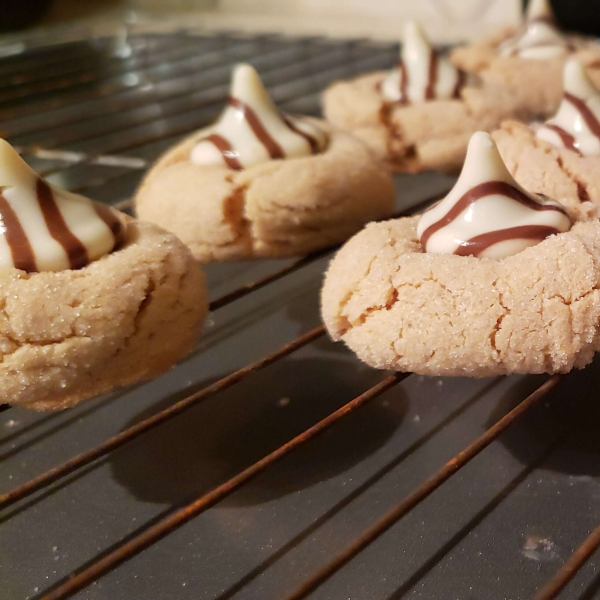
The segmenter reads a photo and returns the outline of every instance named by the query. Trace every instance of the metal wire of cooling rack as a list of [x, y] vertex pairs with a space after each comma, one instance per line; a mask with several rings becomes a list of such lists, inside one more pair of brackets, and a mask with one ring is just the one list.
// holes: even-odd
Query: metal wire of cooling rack
[[[201, 126], [215, 116], [226, 97], [230, 65], [250, 53], [275, 98], [283, 109], [318, 114], [318, 94], [329, 81], [394, 64], [397, 51], [396, 46], [370, 44], [360, 40], [342, 43], [321, 39], [284, 39], [273, 36], [246, 38], [237, 34], [199, 35], [187, 34], [133, 36], [126, 43], [130, 53], [115, 53], [115, 47], [123, 49], [123, 40], [103, 39], [90, 44], [75, 42], [54, 45], [46, 52], [39, 48], [0, 60], [0, 129], [43, 176], [53, 177], [71, 189], [86, 192], [124, 210], [130, 208], [129, 197], [144, 168], [178, 137]], [[268, 468], [408, 378], [411, 374], [391, 374], [246, 468], [204, 494], [138, 530], [35, 596], [43, 600], [69, 597], [233, 493]], [[564, 376], [552, 376], [545, 381], [406, 496], [295, 589], [285, 600], [304, 599], [455, 475], [564, 380]], [[322, 338], [326, 330], [320, 325], [255, 362], [248, 364], [191, 394], [90, 449], [0, 495], [0, 511], [8, 508], [54, 484], [62, 484], [73, 474], [205, 400]], [[314, 263], [332, 251], [328, 249], [293, 262], [223, 294], [210, 302], [213, 313]], [[556, 597], [600, 546], [600, 526], [576, 550], [535, 598], [545, 600]], [[398, 215], [412, 213], [434, 198], [421, 198]], [[107, 113], [117, 112], [119, 118], [105, 123]], [[12, 517], [8, 514], [0, 517], [0, 526]], [[112, 194], [104, 199], [104, 188]], [[11, 409], [2, 405], [1, 413]]]

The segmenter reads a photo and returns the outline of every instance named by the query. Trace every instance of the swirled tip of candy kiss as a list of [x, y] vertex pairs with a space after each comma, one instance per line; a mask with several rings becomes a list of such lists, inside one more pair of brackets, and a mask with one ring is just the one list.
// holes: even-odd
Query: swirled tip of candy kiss
[[460, 97], [460, 91], [466, 82], [466, 74], [457, 68], [445, 58], [440, 56], [431, 46], [423, 30], [419, 24], [410, 20], [405, 26], [403, 42], [401, 49], [399, 65], [386, 76], [381, 85], [381, 91], [384, 98], [392, 102], [417, 103], [435, 99]]
[[228, 103], [215, 125], [201, 132], [199, 142], [191, 149], [190, 158], [192, 163], [200, 165], [223, 165], [236, 170], [250, 167], [270, 160], [306, 156], [323, 151], [328, 141], [328, 136], [318, 125], [301, 118], [288, 116], [281, 113], [270, 98], [255, 69], [247, 64], [238, 64], [233, 71]]
[[555, 116], [539, 127], [536, 133], [537, 137], [559, 148], [566, 148], [585, 156], [594, 155], [600, 155], [600, 90], [596, 89], [589, 78], [583, 65], [576, 59], [570, 59], [565, 65], [563, 74], [564, 94], [560, 107]]
[[555, 23], [555, 17], [549, 0], [531, 0], [528, 7], [526, 15], [526, 22], [543, 21], [551, 23]]
[[462, 171], [454, 187], [444, 199], [423, 214], [418, 223], [417, 234], [424, 250], [429, 253], [467, 255], [491, 258], [501, 258], [516, 254], [529, 246], [535, 245], [550, 235], [567, 231], [571, 228], [572, 222], [558, 202], [526, 192], [512, 177], [505, 165], [491, 136], [484, 132], [477, 132], [471, 137]]
[[516, 36], [507, 40], [500, 46], [499, 51], [502, 56], [509, 56], [516, 55], [522, 58], [535, 59], [548, 59], [565, 53], [569, 46], [568, 42], [557, 28], [552, 8], [547, 0], [532, 0], [529, 6], [523, 28]]
[[0, 268], [18, 268], [29, 272], [44, 271], [55, 271], [80, 268], [112, 251], [121, 240], [124, 230], [124, 226], [117, 213], [108, 207], [67, 191], [54, 188], [38, 176], [25, 162], [7, 141], [0, 139]]

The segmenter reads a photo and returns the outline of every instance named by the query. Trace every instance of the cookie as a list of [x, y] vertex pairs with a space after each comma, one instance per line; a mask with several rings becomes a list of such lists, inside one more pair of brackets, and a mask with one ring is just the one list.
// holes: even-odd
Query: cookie
[[547, 0], [535, 0], [530, 3], [525, 23], [519, 30], [505, 29], [489, 39], [453, 50], [450, 59], [459, 67], [479, 74], [487, 80], [508, 88], [521, 105], [535, 118], [545, 118], [557, 110], [562, 94], [562, 71], [567, 58], [577, 58], [588, 68], [593, 79], [600, 84], [600, 44], [595, 40], [563, 33], [558, 28]]
[[325, 116], [333, 125], [347, 130], [362, 140], [393, 170], [412, 173], [428, 169], [456, 172], [463, 162], [469, 138], [477, 130], [493, 131], [503, 120], [512, 117], [527, 119], [530, 115], [514, 96], [499, 85], [480, 78], [476, 78], [458, 69], [432, 49], [421, 30], [412, 22], [406, 28], [399, 67], [389, 73], [380, 72], [333, 84], [323, 94], [323, 108]]
[[421, 217], [406, 218], [371, 224], [345, 244], [329, 266], [322, 292], [322, 315], [332, 339], [343, 340], [363, 361], [376, 368], [415, 372], [426, 375], [482, 377], [513, 373], [545, 373], [564, 372], [587, 365], [600, 345], [600, 222], [571, 222], [558, 203], [529, 194], [511, 179], [487, 133], [474, 135], [462, 174], [450, 195]]
[[582, 65], [574, 59], [566, 63], [564, 71], [564, 97], [557, 114], [544, 124], [530, 126], [515, 122], [507, 122], [493, 134], [501, 154], [509, 170], [518, 182], [526, 188], [559, 200], [576, 219], [600, 218], [600, 91], [593, 86]]
[[369, 221], [389, 216], [393, 212], [394, 192], [391, 177], [362, 142], [318, 119], [291, 117], [280, 113], [270, 100], [255, 71], [249, 65], [240, 65], [234, 71], [231, 95], [227, 108], [214, 126], [194, 134], [166, 153], [150, 170], [136, 194], [135, 205], [139, 218], [155, 223], [176, 234], [191, 250], [197, 261], [207, 261], [257, 257], [283, 257], [300, 255], [344, 241]]
[[153, 225], [140, 223], [107, 207], [51, 186], [37, 176], [3, 139], [0, 143], [0, 175], [4, 184], [0, 196], [0, 213], [4, 226], [0, 242], [0, 403], [8, 403], [38, 410], [57, 410], [72, 406], [83, 400], [114, 388], [152, 377], [166, 370], [193, 348], [207, 309], [207, 298], [203, 275], [187, 249], [172, 235]]

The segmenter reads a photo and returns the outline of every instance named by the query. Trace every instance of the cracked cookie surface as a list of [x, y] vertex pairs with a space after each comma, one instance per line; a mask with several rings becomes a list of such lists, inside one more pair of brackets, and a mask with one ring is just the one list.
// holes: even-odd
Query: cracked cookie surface
[[570, 150], [558, 148], [536, 137], [533, 129], [522, 123], [509, 121], [502, 124], [501, 128], [492, 134], [504, 161], [511, 174], [525, 189], [548, 196], [557, 200], [566, 207], [570, 215], [578, 220], [586, 218], [600, 218], [600, 156], [581, 156]]
[[207, 297], [203, 274], [185, 247], [172, 235], [152, 225], [128, 220], [125, 243], [120, 249], [97, 260], [82, 269], [28, 274], [16, 269], [5, 269], [0, 274], [0, 401], [41, 410], [56, 410], [75, 405], [84, 399], [123, 385], [156, 376], [192, 350], [207, 309]]
[[176, 234], [191, 250], [197, 260], [206, 261], [254, 257], [282, 257], [299, 255], [344, 241], [369, 221], [389, 216], [393, 212], [394, 193], [391, 177], [363, 143], [347, 134], [330, 128], [318, 121], [330, 136], [329, 147], [322, 153], [305, 157], [273, 160], [238, 172], [221, 166], [198, 166], [188, 160], [189, 154], [202, 133], [196, 133], [165, 154], [150, 171], [138, 190], [135, 201], [137, 214], [143, 220], [155, 223]]
[[568, 232], [553, 236], [515, 255], [499, 260], [452, 255], [424, 254], [416, 234], [417, 217], [371, 224], [345, 244], [330, 264], [322, 292], [322, 316], [333, 340], [342, 340], [366, 363], [376, 368], [409, 371], [425, 375], [481, 377], [513, 373], [544, 373], [565, 372], [588, 365], [600, 345], [600, 222], [579, 222]]
[[386, 73], [380, 72], [358, 77], [352, 80], [337, 82], [327, 89], [323, 96], [323, 108], [326, 118], [336, 126], [349, 131], [364, 141], [382, 161], [386, 162], [392, 169], [405, 172], [415, 172], [427, 169], [455, 171], [462, 165], [470, 136], [477, 130], [491, 131], [504, 120], [511, 117], [526, 119], [531, 115], [514, 96], [500, 86], [483, 82], [482, 86], [465, 86], [460, 93], [460, 99], [438, 99], [415, 104], [385, 103], [379, 89]]

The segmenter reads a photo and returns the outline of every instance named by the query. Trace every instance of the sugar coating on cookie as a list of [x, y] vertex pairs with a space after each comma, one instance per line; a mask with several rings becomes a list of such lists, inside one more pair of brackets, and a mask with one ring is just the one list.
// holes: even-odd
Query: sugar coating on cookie
[[102, 204], [93, 202], [85, 197], [55, 188], [38, 176], [5, 140], [0, 139], [0, 218], [2, 225], [0, 232], [0, 268], [15, 268], [30, 272], [78, 269], [112, 251], [123, 240], [124, 226], [117, 212]]
[[[537, 198], [519, 187], [507, 172], [489, 135], [481, 132], [473, 136], [464, 170], [451, 194], [422, 216], [371, 224], [346, 243], [330, 264], [322, 291], [322, 317], [333, 340], [343, 340], [363, 360], [374, 367], [435, 375], [487, 376], [511, 373], [564, 372], [587, 365], [600, 345], [600, 222], [572, 223], [558, 204]], [[541, 236], [531, 230], [539, 227], [547, 229]], [[474, 244], [474, 240], [488, 236], [484, 243]], [[483, 194], [481, 187], [492, 182]], [[539, 216], [549, 219], [540, 225]]]
[[66, 408], [114, 388], [157, 376], [192, 350], [207, 310], [207, 294], [203, 275], [188, 251], [177, 238], [153, 225], [141, 223], [129, 219], [122, 247], [80, 269], [28, 274], [18, 269], [0, 269], [0, 401], [38, 410], [56, 410]]
[[322, 293], [322, 316], [333, 340], [342, 340], [366, 363], [376, 368], [409, 371], [426, 375], [482, 377], [514, 373], [543, 373], [566, 372], [589, 364], [600, 345], [600, 222], [578, 222], [569, 232], [553, 236], [515, 255], [499, 260], [462, 256], [424, 253], [416, 235], [417, 217], [368, 225], [341, 249], [329, 267]]
[[[297, 256], [344, 241], [368, 221], [389, 216], [393, 212], [394, 192], [391, 176], [362, 142], [318, 119], [282, 115], [272, 103], [253, 69], [243, 65], [234, 71], [233, 91], [251, 111], [229, 104], [216, 128], [226, 122], [226, 128], [217, 131], [236, 152], [228, 153], [222, 143], [212, 144], [207, 141], [216, 131], [212, 128], [201, 130], [168, 151], [150, 170], [137, 191], [135, 201], [137, 214], [141, 219], [155, 223], [176, 234], [200, 261], [225, 260], [240, 258]], [[209, 158], [199, 165], [199, 148], [204, 159], [211, 151], [219, 159], [213, 164]]]
[[177, 238], [153, 225], [139, 223], [111, 208], [49, 185], [34, 172], [5, 141], [0, 140], [0, 329], [0, 402], [41, 410], [56, 410], [75, 405], [83, 400], [114, 388], [159, 375], [192, 350], [208, 305], [204, 276], [188, 250]]
[[582, 64], [577, 59], [571, 59], [565, 64], [563, 77], [564, 89], [562, 102], [556, 115], [544, 123], [536, 132], [536, 137], [546, 141], [559, 148], [566, 148], [584, 156], [600, 155], [600, 91], [594, 86]]
[[267, 93], [255, 69], [248, 64], [240, 64], [234, 68], [228, 103], [217, 123], [207, 129], [190, 151], [190, 162], [199, 165], [225, 165], [237, 171], [266, 162], [270, 160], [306, 156], [321, 152], [326, 148], [328, 140], [327, 133], [313, 121], [285, 115], [279, 111]]
[[551, 235], [567, 231], [571, 228], [572, 223], [564, 208], [556, 201], [530, 193], [517, 183], [507, 169], [491, 136], [484, 132], [477, 132], [472, 136], [463, 168], [458, 180], [448, 195], [424, 213], [419, 221], [417, 232], [422, 248], [428, 253], [467, 255], [492, 258], [501, 258], [515, 254]]

